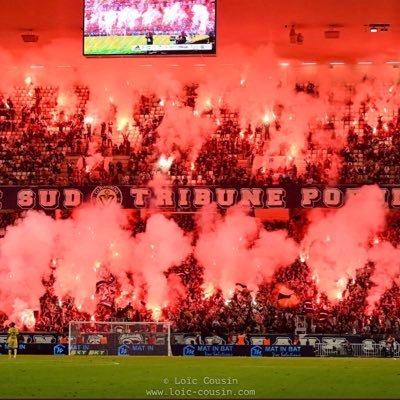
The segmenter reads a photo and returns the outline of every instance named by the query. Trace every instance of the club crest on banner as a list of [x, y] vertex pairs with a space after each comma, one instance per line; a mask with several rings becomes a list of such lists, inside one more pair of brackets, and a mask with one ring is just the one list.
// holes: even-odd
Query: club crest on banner
[[116, 186], [97, 186], [93, 191], [91, 195], [91, 200], [94, 204], [103, 206], [107, 206], [111, 204], [122, 204], [122, 198], [123, 198], [121, 190]]

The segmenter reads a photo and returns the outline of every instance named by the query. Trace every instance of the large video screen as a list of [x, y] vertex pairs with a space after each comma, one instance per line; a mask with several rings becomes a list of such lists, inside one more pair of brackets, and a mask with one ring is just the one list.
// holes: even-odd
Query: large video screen
[[138, 55], [199, 54], [216, 54], [216, 0], [84, 0], [84, 55], [95, 56]]

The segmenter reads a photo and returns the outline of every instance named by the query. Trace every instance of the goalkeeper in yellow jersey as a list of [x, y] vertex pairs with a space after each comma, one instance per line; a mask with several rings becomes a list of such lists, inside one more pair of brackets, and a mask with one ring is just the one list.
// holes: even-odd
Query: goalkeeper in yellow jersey
[[8, 354], [10, 359], [12, 355], [12, 349], [14, 353], [14, 358], [16, 358], [18, 345], [18, 340], [19, 330], [15, 327], [15, 323], [13, 322], [9, 325], [7, 341], [8, 347]]

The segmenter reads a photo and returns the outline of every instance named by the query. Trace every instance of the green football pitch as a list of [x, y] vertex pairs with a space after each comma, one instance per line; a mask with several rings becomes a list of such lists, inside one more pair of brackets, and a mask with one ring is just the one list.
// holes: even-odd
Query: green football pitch
[[0, 356], [0, 398], [9, 398], [177, 398], [366, 398], [400, 398], [400, 360], [387, 359], [281, 358], [227, 358], [145, 357], [23, 356], [10, 360], [5, 356]]

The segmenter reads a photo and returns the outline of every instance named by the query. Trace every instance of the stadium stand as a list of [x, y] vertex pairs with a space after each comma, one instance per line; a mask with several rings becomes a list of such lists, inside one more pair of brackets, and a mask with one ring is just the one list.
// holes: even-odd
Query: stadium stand
[[[73, 112], [67, 113], [59, 102], [57, 87], [28, 85], [16, 88], [11, 96], [0, 100], [0, 185], [132, 184], [141, 185], [149, 183], [158, 173], [160, 153], [155, 144], [159, 135], [157, 130], [165, 115], [162, 100], [151, 94], [143, 94], [134, 109], [132, 126], [117, 130], [115, 118], [95, 123], [86, 116], [86, 105], [90, 98], [90, 90], [84, 86], [75, 87], [76, 104]], [[400, 110], [379, 110], [376, 124], [369, 123], [366, 118], [368, 103], [358, 110], [353, 109], [351, 101], [343, 104], [332, 101], [330, 105], [334, 112], [321, 123], [311, 126], [306, 151], [299, 156], [291, 158], [286, 165], [268, 169], [254, 167], [253, 162], [268, 144], [270, 127], [279, 132], [279, 115], [273, 122], [241, 130], [239, 113], [221, 108], [204, 112], [215, 124], [215, 129], [203, 146], [194, 162], [184, 155], [173, 162], [166, 176], [172, 185], [253, 185], [330, 183], [335, 160], [341, 160], [341, 167], [335, 178], [341, 183], [397, 183], [399, 178]], [[252, 293], [244, 286], [238, 285], [228, 303], [219, 291], [206, 299], [202, 291], [202, 269], [192, 254], [185, 262], [170, 269], [167, 273], [178, 273], [189, 293], [176, 307], [163, 309], [163, 315], [172, 322], [174, 332], [199, 332], [203, 335], [216, 335], [228, 341], [240, 332], [266, 334], [296, 332], [298, 317], [305, 317], [308, 333], [369, 334], [400, 334], [399, 289], [396, 284], [381, 298], [373, 314], [362, 314], [358, 311], [366, 308], [366, 299], [370, 286], [371, 265], [366, 265], [353, 281], [349, 281], [343, 293], [343, 301], [333, 305], [316, 287], [314, 278], [306, 262], [299, 259], [293, 264], [278, 271], [270, 283], [260, 286], [257, 293]], [[91, 316], [79, 310], [71, 298], [56, 299], [53, 288], [54, 279], [43, 280], [45, 293], [40, 300], [40, 308], [35, 326], [35, 330], [65, 332], [69, 320], [89, 320]], [[103, 289], [105, 301], [97, 305], [95, 316], [97, 320], [151, 321], [152, 316], [145, 304], [134, 310], [115, 307], [117, 290], [111, 290], [116, 281], [111, 277]], [[291, 210], [285, 221], [264, 222], [268, 230], [287, 229], [289, 236], [300, 242], [304, 234], [306, 215], [304, 211]], [[281, 307], [274, 289], [278, 285], [296, 289], [298, 304], [290, 308]], [[320, 134], [333, 135], [340, 131], [346, 134], [343, 146], [325, 148], [312, 140]], [[391, 222], [382, 236], [397, 245], [400, 239], [400, 219], [394, 211]], [[185, 232], [195, 232], [194, 216], [190, 214], [177, 214], [172, 217]], [[195, 107], [197, 85], [186, 87], [180, 105]], [[21, 213], [1, 212], [1, 236], [9, 225], [14, 223]], [[145, 230], [146, 216], [135, 220], [131, 227], [133, 236]], [[307, 88], [309, 96], [318, 96], [317, 86], [309, 83], [295, 86], [298, 92]], [[2, 315], [1, 322], [5, 322], [8, 316]], [[276, 157], [286, 157], [284, 151]]]

